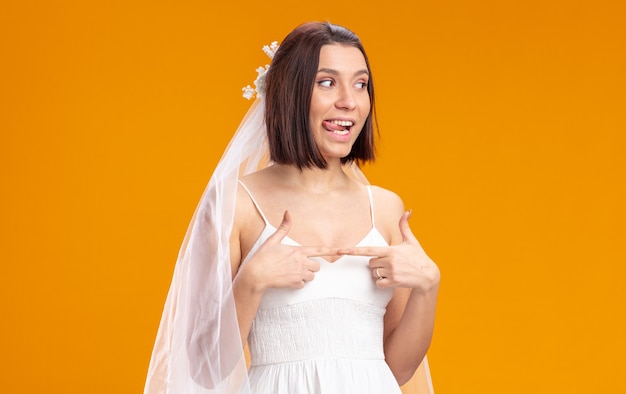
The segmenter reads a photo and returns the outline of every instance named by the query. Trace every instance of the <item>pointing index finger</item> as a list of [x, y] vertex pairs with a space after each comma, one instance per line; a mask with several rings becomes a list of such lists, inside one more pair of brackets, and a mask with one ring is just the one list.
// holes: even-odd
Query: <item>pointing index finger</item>
[[329, 247], [319, 246], [303, 246], [299, 249], [308, 257], [315, 257], [334, 256], [338, 256], [338, 249]]
[[386, 255], [386, 247], [352, 247], [354, 248], [340, 249], [338, 250], [338, 254], [343, 255], [370, 256], [375, 257], [380, 257]]

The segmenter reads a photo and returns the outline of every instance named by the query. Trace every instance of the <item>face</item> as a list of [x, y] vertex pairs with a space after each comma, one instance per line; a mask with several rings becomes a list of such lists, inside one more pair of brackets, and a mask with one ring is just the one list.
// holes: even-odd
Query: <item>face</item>
[[312, 94], [309, 117], [310, 128], [317, 146], [328, 163], [348, 156], [370, 112], [370, 100], [368, 90], [369, 75], [364, 56], [358, 48], [335, 44], [321, 46], [318, 69]]

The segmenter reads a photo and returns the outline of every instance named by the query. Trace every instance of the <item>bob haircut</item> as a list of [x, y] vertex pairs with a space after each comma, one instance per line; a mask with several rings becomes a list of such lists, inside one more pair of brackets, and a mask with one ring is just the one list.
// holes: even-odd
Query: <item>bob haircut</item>
[[336, 44], [355, 47], [360, 50], [364, 57], [369, 75], [368, 90], [371, 108], [365, 123], [348, 156], [341, 159], [342, 164], [355, 161], [360, 164], [374, 160], [374, 87], [368, 58], [358, 36], [346, 28], [326, 22], [309, 22], [299, 26], [286, 36], [275, 54], [266, 76], [266, 99], [265, 119], [271, 160], [276, 163], [294, 165], [300, 169], [316, 167], [324, 169], [328, 166], [320, 152], [310, 132], [309, 113], [313, 89], [319, 63], [320, 50], [323, 45]]

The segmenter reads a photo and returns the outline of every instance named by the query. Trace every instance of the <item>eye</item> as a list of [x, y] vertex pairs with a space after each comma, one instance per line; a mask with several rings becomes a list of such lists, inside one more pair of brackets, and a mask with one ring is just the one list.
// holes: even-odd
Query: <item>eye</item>
[[333, 81], [329, 79], [325, 79], [327, 80], [321, 80], [317, 82], [319, 86], [324, 87], [331, 87], [333, 85]]
[[368, 85], [368, 82], [364, 81], [363, 81], [356, 83], [355, 87], [356, 86], [359, 89], [367, 89]]

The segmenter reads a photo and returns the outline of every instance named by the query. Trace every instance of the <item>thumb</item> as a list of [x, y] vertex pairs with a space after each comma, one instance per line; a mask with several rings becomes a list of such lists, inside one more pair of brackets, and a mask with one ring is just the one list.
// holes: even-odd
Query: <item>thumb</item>
[[291, 227], [291, 217], [288, 211], [285, 211], [281, 222], [277, 229], [268, 239], [279, 243], [283, 240], [282, 239], [286, 237]]
[[415, 243], [419, 243], [415, 237], [412, 232], [408, 223], [408, 221], [412, 213], [412, 209], [403, 213], [399, 223], [400, 231], [402, 235], [404, 242]]

